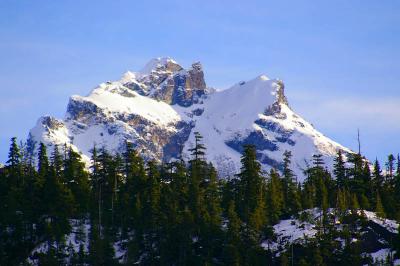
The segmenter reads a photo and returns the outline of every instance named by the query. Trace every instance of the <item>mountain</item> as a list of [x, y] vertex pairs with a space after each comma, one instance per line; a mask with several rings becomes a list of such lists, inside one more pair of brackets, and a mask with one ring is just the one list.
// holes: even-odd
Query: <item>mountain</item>
[[56, 145], [70, 145], [82, 154], [85, 161], [90, 163], [90, 150], [95, 146], [103, 146], [114, 152], [122, 152], [127, 141], [131, 142], [139, 153], [145, 160], [168, 161], [181, 158], [188, 159], [194, 142], [194, 132], [198, 132], [204, 137], [203, 141], [207, 149], [206, 158], [216, 166], [220, 175], [224, 177], [239, 172], [241, 151], [244, 144], [254, 144], [257, 148], [257, 156], [266, 171], [272, 167], [281, 169], [283, 153], [287, 150], [292, 152], [292, 167], [300, 180], [304, 179], [302, 170], [306, 167], [313, 154], [321, 154], [329, 169], [332, 165], [334, 157], [340, 148], [345, 154], [353, 152], [326, 137], [300, 116], [292, 110], [286, 97], [284, 82], [261, 75], [249, 81], [242, 81], [223, 91], [217, 91], [207, 86], [201, 63], [197, 62], [186, 70], [171, 58], [156, 58], [147, 63], [143, 69], [137, 72], [126, 72], [120, 80], [100, 84], [86, 97], [75, 95], [70, 98], [64, 120], [48, 116], [41, 117], [30, 133], [34, 140], [45, 143], [49, 147]]

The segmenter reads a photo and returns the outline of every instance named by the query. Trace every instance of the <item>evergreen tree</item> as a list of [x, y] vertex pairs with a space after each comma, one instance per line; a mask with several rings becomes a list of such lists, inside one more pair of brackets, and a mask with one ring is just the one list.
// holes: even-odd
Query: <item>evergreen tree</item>
[[241, 255], [240, 253], [241, 241], [240, 233], [241, 229], [241, 222], [235, 210], [235, 203], [231, 200], [227, 211], [228, 225], [226, 240], [226, 243], [224, 249], [224, 262], [228, 265], [234, 265], [238, 266], [241, 265], [240, 259]]
[[339, 218], [342, 218], [345, 213], [346, 209], [347, 209], [346, 202], [346, 193], [344, 192], [340, 189], [338, 189], [337, 194], [337, 202], [336, 207], [339, 213]]
[[217, 173], [215, 169], [212, 164], [208, 164], [208, 175], [209, 177], [206, 183], [205, 192], [205, 199], [207, 210], [207, 216], [208, 220], [206, 222], [215, 230], [219, 229], [221, 222], [222, 211], [221, 204], [221, 198], [219, 184], [217, 178]]
[[[361, 188], [357, 190], [359, 194], [363, 195], [368, 198], [372, 198], [374, 193], [373, 194], [373, 189], [371, 176], [370, 165], [368, 161], [365, 161], [364, 164], [362, 175], [362, 177]], [[369, 207], [363, 206], [360, 207], [367, 208]]]
[[[62, 175], [63, 167], [63, 159], [61, 155], [57, 144], [56, 146], [55, 144], [54, 149], [51, 158], [51, 166], [54, 168], [55, 174], [59, 179], [63, 179]], [[62, 180], [62, 182], [65, 182], [65, 180]]]
[[337, 183], [339, 188], [343, 188], [348, 185], [346, 184], [348, 183], [346, 179], [346, 169], [344, 159], [342, 153], [342, 152], [339, 148], [337, 155], [337, 156], [334, 160], [334, 170], [333, 170], [336, 177]]
[[205, 154], [205, 149], [206, 149], [202, 141], [203, 138], [199, 132], [194, 132], [195, 144], [195, 146], [191, 149], [189, 150], [191, 153], [194, 161], [198, 162], [198, 161], [202, 159]]
[[284, 161], [283, 174], [283, 190], [284, 194], [285, 210], [287, 214], [297, 214], [301, 207], [300, 198], [299, 194], [297, 190], [297, 185], [295, 181], [293, 180], [294, 178], [294, 174], [290, 167], [291, 163], [291, 159], [292, 155], [290, 151], [286, 151], [284, 152], [284, 156], [283, 163]]
[[363, 194], [361, 194], [359, 198], [360, 198], [359, 200], [359, 204], [361, 208], [361, 209], [365, 210], [369, 210], [371, 206], [368, 198]]
[[393, 154], [391, 154], [388, 156], [388, 160], [386, 164], [387, 172], [387, 176], [390, 180], [391, 179], [394, 177], [395, 169], [395, 158]]
[[45, 220], [48, 236], [51, 240], [52, 238], [58, 244], [62, 243], [63, 238], [64, 234], [69, 233], [70, 227], [68, 219], [71, 215], [73, 211], [74, 200], [72, 195], [70, 191], [59, 180], [56, 175], [55, 169], [52, 167], [50, 167], [48, 172], [44, 178], [43, 186], [41, 190], [41, 204], [43, 207], [43, 211], [46, 218]]
[[398, 154], [397, 157], [397, 163], [396, 174], [399, 179], [400, 177], [400, 154]]
[[306, 182], [303, 184], [302, 199], [302, 207], [305, 209], [309, 209], [315, 207], [315, 192], [316, 190], [314, 184], [310, 182]]
[[384, 180], [384, 178], [383, 178], [380, 166], [379, 161], [376, 159], [374, 163], [373, 175], [375, 183], [376, 189], [377, 190], [379, 191], [383, 186]]
[[38, 170], [39, 178], [42, 179], [48, 174], [49, 168], [49, 163], [47, 155], [47, 149], [45, 145], [41, 142], [39, 147], [38, 156]]
[[358, 199], [356, 194], [353, 194], [351, 198], [350, 209], [351, 210], [353, 214], [357, 214], [357, 210], [358, 211], [360, 207]]
[[[32, 171], [36, 155], [36, 151], [37, 141], [35, 141], [32, 134], [30, 133], [29, 133], [26, 144], [26, 152], [28, 165], [31, 166], [29, 170]], [[32, 173], [31, 171], [30, 174]]]
[[10, 174], [9, 175], [9, 181], [13, 186], [18, 187], [20, 186], [22, 182], [21, 177], [21, 156], [20, 149], [17, 144], [16, 138], [14, 137], [12, 138], [11, 139], [11, 145], [9, 151], [7, 163]]
[[267, 203], [268, 205], [268, 214], [270, 222], [273, 224], [277, 223], [282, 213], [282, 209], [284, 205], [284, 201], [281, 184], [279, 180], [279, 176], [278, 174], [275, 170], [271, 170], [269, 176], [270, 174], [270, 177], [268, 183]]
[[353, 183], [356, 183], [356, 185], [360, 182], [362, 182], [363, 164], [363, 159], [361, 155], [362, 154], [349, 154], [349, 161], [352, 165], [353, 167], [348, 170], [349, 174], [352, 179]]
[[248, 146], [244, 146], [244, 151], [241, 160], [242, 165], [240, 174], [238, 176], [240, 180], [240, 198], [242, 199], [239, 205], [242, 220], [247, 224], [249, 224], [250, 217], [257, 216], [258, 218], [253, 223], [257, 227], [253, 229], [260, 230], [266, 223], [265, 216], [266, 218], [265, 201], [265, 187], [264, 178], [261, 174], [261, 166], [256, 157], [256, 151], [254, 146], [246, 145]]
[[377, 193], [376, 198], [376, 204], [375, 211], [378, 216], [382, 218], [385, 218], [386, 216], [379, 193]]
[[73, 196], [78, 204], [76, 207], [78, 211], [83, 215], [88, 209], [90, 190], [90, 186], [89, 175], [85, 168], [85, 165], [82, 161], [81, 155], [76, 152], [69, 146], [66, 156], [64, 160], [63, 176], [63, 180], [67, 188], [71, 191]]

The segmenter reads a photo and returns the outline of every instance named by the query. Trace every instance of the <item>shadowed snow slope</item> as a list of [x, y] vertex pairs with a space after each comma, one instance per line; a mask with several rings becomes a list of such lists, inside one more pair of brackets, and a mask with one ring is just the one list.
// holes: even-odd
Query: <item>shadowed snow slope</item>
[[104, 83], [95, 88], [87, 97], [71, 96], [65, 118], [61, 120], [48, 116], [40, 118], [37, 124], [30, 132], [36, 141], [41, 141], [50, 147], [56, 144], [61, 146], [66, 143], [82, 153], [84, 159], [89, 163], [90, 151], [94, 145], [103, 146], [115, 152], [122, 152], [126, 141], [132, 142], [137, 151], [147, 160], [168, 161], [180, 158], [189, 158], [188, 150], [193, 146], [194, 132], [199, 131], [204, 137], [204, 143], [207, 148], [206, 158], [216, 166], [220, 175], [224, 177], [238, 172], [240, 168], [240, 155], [244, 144], [254, 144], [257, 149], [257, 157], [265, 170], [272, 168], [282, 169], [282, 156], [285, 150], [291, 151], [293, 155], [292, 166], [299, 179], [303, 179], [302, 169], [306, 168], [306, 160], [310, 160], [313, 154], [322, 154], [328, 167], [332, 166], [334, 156], [340, 148], [346, 153], [352, 152], [326, 137], [315, 129], [312, 125], [291, 110], [284, 93], [284, 85], [282, 81], [268, 78], [264, 74], [247, 82], [241, 82], [226, 90], [217, 92], [206, 86], [202, 66], [198, 61], [186, 70], [171, 58], [157, 58], [152, 60], [139, 72], [128, 72], [118, 81]]

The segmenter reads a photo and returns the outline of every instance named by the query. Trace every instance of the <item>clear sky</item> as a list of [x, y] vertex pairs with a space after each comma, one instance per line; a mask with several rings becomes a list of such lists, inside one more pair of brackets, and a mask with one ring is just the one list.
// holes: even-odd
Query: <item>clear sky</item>
[[362, 150], [371, 159], [377, 158], [384, 159], [388, 153], [400, 153], [400, 1], [395, 0], [275, 1], [260, 0], [234, 1], [203, 0], [199, 1], [164, 1], [112, 0], [108, 1], [0, 0], [0, 163], [6, 160], [10, 137], [25, 138], [40, 116], [48, 113], [62, 119], [70, 95], [75, 94], [85, 95], [98, 84], [105, 81], [118, 79], [126, 70], [139, 70], [151, 57], [170, 56], [186, 67], [195, 61], [201, 61], [205, 69], [208, 86], [224, 89], [241, 80], [247, 80], [263, 73], [272, 78], [280, 78], [284, 80], [289, 101], [294, 110], [311, 122], [326, 135], [346, 146], [357, 149], [357, 127], [361, 130]]

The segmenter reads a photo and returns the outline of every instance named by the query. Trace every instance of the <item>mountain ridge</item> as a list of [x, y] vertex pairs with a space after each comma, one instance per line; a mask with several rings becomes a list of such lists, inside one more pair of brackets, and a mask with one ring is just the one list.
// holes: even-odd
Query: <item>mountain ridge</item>
[[339, 149], [347, 153], [353, 152], [326, 137], [292, 110], [285, 95], [285, 87], [283, 81], [269, 78], [265, 75], [260, 75], [252, 80], [239, 82], [228, 89], [216, 91], [207, 86], [201, 62], [195, 62], [186, 70], [170, 57], [153, 59], [139, 72], [126, 72], [120, 80], [100, 84], [86, 97], [75, 95], [71, 96], [64, 119], [57, 119], [50, 116], [41, 117], [30, 133], [35, 140], [43, 142], [48, 146], [69, 144], [77, 151], [81, 152], [85, 161], [89, 164], [90, 152], [94, 145], [104, 146], [114, 152], [122, 152], [126, 141], [131, 142], [145, 160], [168, 161], [176, 159], [188, 159], [194, 138], [193, 132], [197, 131], [204, 136], [204, 143], [207, 148], [206, 159], [214, 163], [222, 177], [231, 176], [239, 171], [241, 149], [244, 144], [254, 144], [257, 148], [257, 156], [265, 171], [271, 168], [280, 169], [284, 150], [292, 151], [294, 171], [302, 181], [303, 171], [312, 155], [321, 153], [329, 169], [333, 164], [333, 159]]

